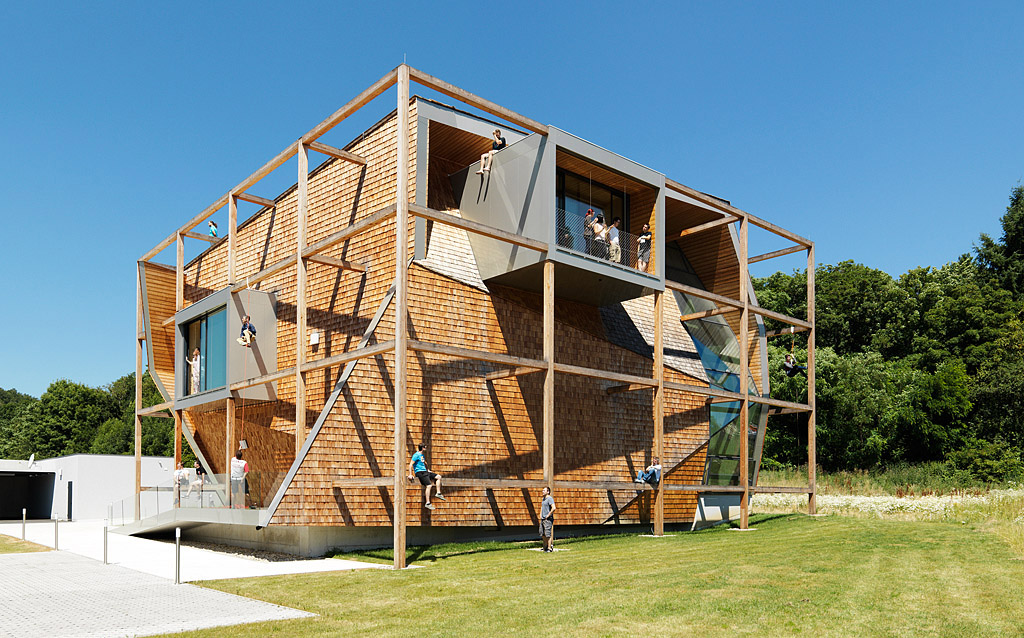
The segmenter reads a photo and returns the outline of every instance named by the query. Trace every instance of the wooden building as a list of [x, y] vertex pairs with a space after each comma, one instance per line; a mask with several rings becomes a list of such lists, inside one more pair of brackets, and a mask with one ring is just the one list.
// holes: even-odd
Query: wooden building
[[[805, 492], [814, 511], [814, 408], [769, 398], [764, 316], [810, 333], [809, 396], [814, 397], [813, 242], [552, 126], [546, 126], [402, 64], [319, 124], [144, 255], [138, 262], [137, 379], [145, 360], [167, 402], [139, 410], [138, 415], [168, 415], [210, 473], [224, 476], [240, 443], [250, 468], [245, 511], [200, 515], [186, 503], [166, 521], [220, 523], [209, 533], [238, 542], [313, 554], [335, 545], [392, 543], [401, 550], [409, 538], [426, 540], [495, 533], [526, 535], [537, 526], [540, 487], [551, 486], [558, 502], [558, 526], [647, 525], [660, 535], [667, 525], [690, 529], [734, 518], [746, 527], [749, 496], [760, 488], [755, 481], [769, 414], [794, 411], [808, 414], [810, 477]], [[808, 318], [785, 317], [757, 306], [746, 264], [799, 251], [808, 253]], [[397, 107], [341, 149], [318, 142], [327, 131], [395, 85]], [[421, 486], [405, 477], [410, 457], [418, 442], [427, 442], [430, 468], [443, 475], [446, 501], [432, 511], [423, 507]], [[259, 180], [297, 157], [297, 184], [272, 199], [251, 193]], [[794, 246], [757, 257], [746, 254], [751, 224], [786, 238]], [[618, 223], [616, 241], [603, 241], [588, 230], [587, 209]], [[230, 227], [217, 239], [192, 231], [224, 207]], [[664, 479], [654, 487], [631, 480], [658, 456]], [[508, 142], [482, 174], [480, 162], [497, 127]], [[453, 98], [459, 108], [410, 95], [411, 82]], [[258, 335], [250, 348], [235, 343], [244, 316], [250, 314]], [[211, 243], [197, 258], [185, 264], [183, 245], [189, 239]], [[176, 244], [177, 264], [161, 265], [152, 258]], [[263, 207], [247, 219], [238, 222], [239, 200]], [[404, 551], [396, 552], [396, 567], [404, 567]]]

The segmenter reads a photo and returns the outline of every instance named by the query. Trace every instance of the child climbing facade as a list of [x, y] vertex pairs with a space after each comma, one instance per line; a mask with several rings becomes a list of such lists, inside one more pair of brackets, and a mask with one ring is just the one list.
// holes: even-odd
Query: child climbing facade
[[435, 507], [431, 502], [431, 490], [434, 489], [436, 498], [442, 501], [448, 500], [441, 493], [441, 481], [442, 477], [438, 474], [428, 470], [423, 453], [427, 448], [426, 444], [422, 443], [418, 445], [418, 451], [414, 453], [409, 464], [409, 468], [408, 481], [417, 478], [424, 487], [424, 498], [425, 502], [424, 507], [432, 511]]

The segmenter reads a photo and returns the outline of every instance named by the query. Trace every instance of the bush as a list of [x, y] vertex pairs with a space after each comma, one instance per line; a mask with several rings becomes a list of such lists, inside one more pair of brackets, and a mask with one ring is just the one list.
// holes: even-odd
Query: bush
[[947, 459], [947, 466], [950, 477], [959, 483], [965, 481], [981, 481], [987, 483], [994, 483], [1018, 479], [1024, 475], [1024, 465], [1021, 461], [1021, 450], [1001, 442], [978, 441], [969, 441], [967, 446], [950, 454]]

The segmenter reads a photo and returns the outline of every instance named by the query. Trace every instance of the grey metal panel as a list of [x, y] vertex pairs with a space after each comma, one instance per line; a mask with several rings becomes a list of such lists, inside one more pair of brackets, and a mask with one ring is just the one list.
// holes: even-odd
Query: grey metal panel
[[[226, 400], [230, 396], [258, 400], [276, 400], [276, 382], [256, 386], [232, 393], [225, 387], [183, 397], [183, 390], [188, 387], [187, 379], [188, 369], [183, 363], [186, 359], [186, 327], [194, 319], [222, 307], [227, 309], [226, 332], [223, 336], [227, 353], [226, 370], [226, 380], [228, 384], [277, 371], [277, 325], [276, 298], [274, 293], [251, 289], [232, 294], [230, 287], [226, 287], [179, 311], [175, 316], [176, 333], [175, 338], [175, 378], [176, 392], [174, 409], [181, 410], [213, 402]], [[235, 342], [241, 330], [242, 316], [249, 314], [258, 334], [252, 348], [243, 347]]]
[[[552, 244], [554, 237], [555, 185], [554, 150], [543, 135], [534, 134], [495, 153], [490, 172], [476, 175], [479, 162], [452, 176], [454, 191], [460, 195], [460, 212], [464, 218], [498, 228], [514, 234]], [[508, 244], [502, 241], [471, 234], [470, 239], [481, 276], [483, 280], [542, 262], [545, 255], [534, 250]]]

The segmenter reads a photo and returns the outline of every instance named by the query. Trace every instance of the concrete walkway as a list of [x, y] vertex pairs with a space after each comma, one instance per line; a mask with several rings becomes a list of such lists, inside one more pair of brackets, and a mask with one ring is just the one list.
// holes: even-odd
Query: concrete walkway
[[[243, 556], [190, 547], [181, 546], [181, 582], [317, 572], [391, 568], [386, 565], [336, 559], [297, 559], [286, 561], [263, 561]], [[108, 534], [108, 563], [174, 581], [175, 551], [173, 542], [164, 542], [112, 533]], [[101, 561], [103, 557], [103, 521], [75, 521], [58, 523], [58, 549]], [[54, 522], [28, 522], [25, 539], [49, 547], [54, 547]], [[20, 523], [0, 523], [0, 533], [21, 539], [21, 527]]]
[[171, 581], [115, 565], [108, 565], [68, 552], [58, 551], [0, 555], [0, 638], [114, 637], [151, 635], [246, 623], [311, 617], [313, 614], [191, 585], [175, 585]]

